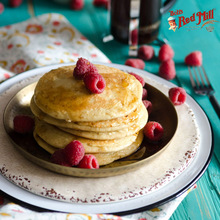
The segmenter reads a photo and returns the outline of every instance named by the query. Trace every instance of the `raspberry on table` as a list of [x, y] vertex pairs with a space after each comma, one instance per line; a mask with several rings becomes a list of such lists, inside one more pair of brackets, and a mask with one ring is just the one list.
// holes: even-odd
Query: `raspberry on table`
[[83, 80], [86, 87], [91, 93], [99, 94], [103, 92], [106, 86], [106, 83], [104, 78], [99, 74], [86, 74]]
[[33, 131], [35, 123], [33, 118], [29, 116], [25, 115], [18, 115], [14, 117], [13, 122], [14, 127], [14, 131], [21, 134], [29, 133]]
[[17, 7], [21, 5], [22, 1], [23, 0], [9, 0], [9, 6], [12, 7]]
[[4, 6], [3, 3], [0, 2], [0, 14], [2, 14], [4, 10]]
[[173, 58], [174, 56], [174, 52], [170, 45], [166, 44], [163, 44], [160, 49], [159, 52], [158, 56], [159, 60], [163, 62]]
[[142, 101], [148, 112], [149, 115], [152, 111], [153, 106], [151, 102], [148, 100], [142, 100]]
[[129, 74], [134, 76], [142, 85], [143, 88], [145, 84], [145, 83], [144, 79], [139, 75], [132, 72], [129, 72]]
[[59, 149], [57, 150], [52, 154], [50, 159], [51, 161], [51, 162], [64, 166], [71, 167], [71, 164], [67, 161], [65, 156], [64, 149]]
[[149, 140], [147, 141], [151, 141], [153, 142], [161, 140], [162, 137], [164, 133], [164, 130], [161, 124], [157, 122], [153, 121], [149, 121], [145, 126], [144, 129], [144, 133], [145, 137]]
[[165, 79], [170, 80], [174, 79], [176, 75], [175, 64], [173, 60], [171, 59], [169, 60], [165, 60], [167, 61], [162, 62], [159, 68], [159, 74], [161, 77]]
[[138, 31], [139, 30], [135, 29], [133, 31], [132, 29], [131, 36], [131, 44], [133, 45], [137, 45], [138, 43]]
[[141, 46], [138, 50], [138, 56], [139, 58], [144, 60], [147, 61], [153, 58], [154, 54], [154, 48], [152, 46], [146, 45]]
[[187, 96], [186, 92], [183, 88], [179, 87], [174, 87], [170, 89], [169, 90], [168, 95], [169, 93], [169, 98], [174, 105], [179, 105], [183, 104], [186, 100], [186, 96]]
[[146, 89], [144, 88], [143, 87], [142, 100], [145, 100], [147, 97], [148, 93]]
[[71, 0], [70, 3], [70, 8], [74, 10], [81, 10], [84, 6], [84, 0]]
[[136, 68], [140, 69], [144, 69], [145, 65], [144, 61], [142, 59], [134, 58], [129, 58], [131, 59], [127, 59], [125, 63], [125, 65], [126, 65]]
[[185, 64], [192, 66], [201, 66], [202, 64], [202, 52], [200, 51], [195, 51], [189, 54], [185, 57]]
[[84, 157], [85, 151], [84, 147], [80, 141], [75, 140], [71, 142], [64, 148], [64, 153], [66, 160], [71, 166], [75, 166], [79, 164], [79, 163], [82, 159]]
[[93, 5], [95, 6], [99, 6], [97, 7], [101, 6], [105, 6], [103, 7], [108, 8], [108, 6], [109, 0], [93, 0]]
[[86, 154], [80, 162], [78, 166], [80, 168], [94, 169], [98, 169], [99, 167], [98, 161], [97, 160], [95, 156], [90, 154], [87, 155]]

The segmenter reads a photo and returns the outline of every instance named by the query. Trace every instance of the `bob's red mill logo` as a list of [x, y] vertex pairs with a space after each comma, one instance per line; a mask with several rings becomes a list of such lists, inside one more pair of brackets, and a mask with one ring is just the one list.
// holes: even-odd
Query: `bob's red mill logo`
[[[214, 28], [215, 27], [209, 25], [212, 24], [219, 21], [214, 20], [214, 10], [216, 9], [212, 9], [212, 10], [194, 13], [189, 17], [186, 17], [181, 14], [183, 14], [183, 10], [169, 11], [170, 13], [170, 17], [168, 18], [168, 22], [170, 26], [169, 29], [169, 30], [173, 30], [175, 32], [178, 27], [178, 29], [190, 23], [192, 23], [196, 24], [196, 28], [195, 28], [195, 25], [193, 29], [195, 29], [202, 28], [206, 25], [208, 25], [209, 26], [206, 26], [207, 31], [211, 32]], [[181, 15], [182, 16], [175, 17], [173, 17], [177, 15]], [[201, 28], [200, 26], [201, 24]]]

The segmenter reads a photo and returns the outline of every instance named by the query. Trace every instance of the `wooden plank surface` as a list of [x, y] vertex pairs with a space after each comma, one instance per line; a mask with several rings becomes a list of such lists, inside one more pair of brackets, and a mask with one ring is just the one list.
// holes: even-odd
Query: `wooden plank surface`
[[[169, 30], [167, 20], [169, 13], [165, 14], [162, 19], [160, 33], [160, 38], [166, 37], [175, 52], [174, 62], [175, 61], [177, 73], [177, 78], [171, 81], [174, 83], [185, 88], [188, 93], [199, 103], [206, 113], [212, 125], [214, 137], [214, 154], [211, 162], [207, 170], [197, 183], [197, 189], [193, 190], [183, 201], [179, 206], [170, 219], [180, 220], [187, 219], [195, 220], [199, 219], [207, 220], [220, 219], [220, 143], [219, 120], [212, 107], [207, 97], [200, 97], [194, 94], [191, 88], [189, 81], [188, 71], [184, 63], [184, 57], [190, 52], [196, 50], [201, 50], [203, 54], [203, 62], [209, 76], [211, 82], [216, 91], [216, 98], [220, 101], [220, 79], [219, 75], [220, 67], [220, 2], [217, 0], [210, 1], [202, 0], [187, 0], [185, 1], [179, 1], [173, 6], [172, 10], [182, 9], [184, 16], [190, 16], [194, 13], [200, 11], [207, 11], [214, 8], [216, 22], [213, 32], [209, 32], [205, 29], [193, 30], [184, 27], [179, 29], [175, 32]], [[5, 5], [5, 11], [0, 17], [0, 26], [8, 25], [22, 21], [27, 19], [34, 15], [40, 15], [46, 13], [58, 13], [62, 14], [85, 36], [102, 51], [106, 54], [113, 63], [124, 64], [128, 56], [128, 46], [116, 41], [111, 41], [107, 43], [103, 43], [102, 38], [108, 31], [108, 14], [105, 8], [97, 8], [92, 5], [92, 0], [85, 0], [85, 6], [83, 10], [79, 11], [71, 11], [68, 4], [59, 4], [54, 1], [36, 0], [24, 0], [22, 5], [18, 8], [12, 8], [8, 7], [8, 1], [2, 0]], [[156, 58], [146, 63], [145, 70], [158, 75], [159, 65], [161, 65]], [[160, 45], [153, 44], [157, 56]]]

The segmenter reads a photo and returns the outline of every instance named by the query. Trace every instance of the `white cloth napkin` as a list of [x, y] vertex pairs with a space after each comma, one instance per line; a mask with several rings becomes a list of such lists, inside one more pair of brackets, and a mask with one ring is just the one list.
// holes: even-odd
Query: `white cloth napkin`
[[[76, 30], [62, 14], [47, 14], [32, 18], [26, 21], [9, 26], [0, 28], [0, 82], [5, 80], [17, 74], [32, 68], [54, 64], [76, 62], [79, 57], [83, 57], [93, 62], [104, 62], [109, 63], [110, 61], [107, 57], [77, 30]], [[23, 207], [18, 204], [11, 203], [9, 200], [0, 197], [4, 202], [0, 203], [0, 219], [20, 219], [27, 220], [38, 219], [42, 220], [57, 219], [89, 219], [93, 220], [108, 219], [118, 219], [125, 220], [129, 219], [148, 220], [154, 219], [163, 220], [169, 219], [172, 214], [187, 194], [187, 191], [179, 197], [161, 206], [141, 213], [129, 215], [122, 217], [112, 215], [98, 214], [79, 214], [47, 212], [36, 212]]]

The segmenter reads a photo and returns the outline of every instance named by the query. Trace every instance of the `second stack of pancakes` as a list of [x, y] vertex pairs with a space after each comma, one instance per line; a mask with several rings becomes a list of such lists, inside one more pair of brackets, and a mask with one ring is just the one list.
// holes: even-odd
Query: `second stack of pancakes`
[[76, 66], [66, 66], [52, 70], [41, 77], [36, 86], [30, 105], [32, 111], [36, 119], [34, 136], [39, 145], [51, 154], [58, 149], [63, 148], [73, 140], [79, 140], [84, 146], [86, 154], [91, 154], [95, 155], [100, 166], [108, 164], [118, 159], [128, 156], [138, 149], [143, 139], [143, 133], [142, 129], [147, 122], [148, 114], [146, 109], [142, 102], [142, 94], [143, 88], [139, 81], [133, 76], [118, 69], [102, 65], [96, 65], [97, 70], [104, 78], [106, 82], [106, 87], [103, 93], [99, 94], [91, 94], [85, 86], [82, 80], [78, 80], [73, 77], [73, 70]]

